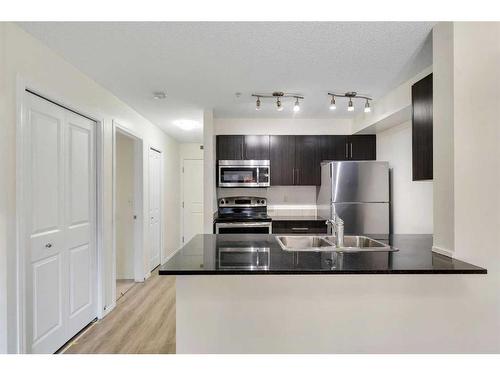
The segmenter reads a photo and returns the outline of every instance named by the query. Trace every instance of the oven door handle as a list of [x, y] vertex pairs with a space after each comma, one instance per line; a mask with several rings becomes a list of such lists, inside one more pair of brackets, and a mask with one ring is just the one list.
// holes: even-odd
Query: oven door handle
[[270, 227], [272, 222], [228, 222], [226, 223], [216, 223], [216, 226], [221, 227]]

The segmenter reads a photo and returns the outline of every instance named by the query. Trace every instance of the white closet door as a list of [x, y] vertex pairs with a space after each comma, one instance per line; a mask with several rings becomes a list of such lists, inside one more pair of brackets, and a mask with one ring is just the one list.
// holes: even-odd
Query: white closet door
[[151, 244], [150, 249], [151, 249], [150, 256], [150, 270], [152, 270], [160, 264], [161, 258], [160, 253], [161, 255], [161, 153], [153, 149], [150, 149], [149, 156], [149, 208]]
[[27, 102], [25, 136], [25, 156], [26, 166], [24, 183], [26, 210], [24, 217], [27, 238], [26, 299], [26, 327], [28, 336], [31, 340], [31, 353], [51, 353], [58, 349], [65, 341], [66, 333], [67, 297], [67, 276], [64, 265], [66, 261], [65, 251], [64, 186], [64, 110], [46, 101], [26, 93]]
[[96, 196], [94, 135], [95, 129], [95, 122], [67, 111], [66, 116], [67, 135], [66, 196], [66, 246], [68, 254], [69, 277], [68, 284], [69, 303], [68, 320], [68, 334], [71, 338], [95, 317], [95, 296], [97, 275], [96, 270], [96, 248], [95, 244], [96, 222], [95, 218]]
[[26, 210], [24, 216], [27, 251], [26, 264], [26, 328], [28, 336], [28, 351], [35, 353], [53, 353], [95, 317], [95, 302], [94, 293], [96, 277], [95, 254], [95, 195], [94, 122], [81, 118], [58, 106], [26, 92], [24, 154], [25, 165], [24, 180], [25, 191], [24, 198]]

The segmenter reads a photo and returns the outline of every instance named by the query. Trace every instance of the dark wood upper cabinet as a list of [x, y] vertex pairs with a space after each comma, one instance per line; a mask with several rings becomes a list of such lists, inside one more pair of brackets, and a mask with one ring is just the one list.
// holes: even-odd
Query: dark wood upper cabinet
[[244, 135], [221, 135], [217, 137], [217, 143], [216, 156], [217, 160], [242, 160], [244, 153]]
[[347, 146], [347, 142], [348, 136], [342, 135], [324, 135], [320, 136], [319, 135], [321, 154], [321, 161], [330, 160], [334, 160], [338, 161], [347, 160], [348, 155]]
[[299, 136], [295, 136], [295, 162], [294, 181], [294, 185], [320, 185], [321, 171], [320, 167], [321, 159], [320, 140], [320, 136], [308, 135], [303, 135]]
[[348, 152], [348, 160], [376, 160], [376, 135], [354, 135], [348, 137], [347, 154]]
[[291, 135], [270, 135], [270, 156], [271, 178], [271, 185], [294, 185], [295, 173], [295, 136]]
[[433, 79], [432, 73], [414, 84], [412, 87], [412, 161], [413, 181], [433, 179]]
[[271, 185], [321, 185], [321, 160], [376, 160], [376, 135], [370, 135], [270, 135], [219, 135], [216, 140], [217, 160], [270, 160], [271, 168]]
[[270, 157], [269, 152], [269, 135], [219, 135], [217, 138], [217, 160], [269, 160]]
[[269, 135], [244, 135], [244, 153], [243, 158], [246, 160], [270, 160], [270, 139]]

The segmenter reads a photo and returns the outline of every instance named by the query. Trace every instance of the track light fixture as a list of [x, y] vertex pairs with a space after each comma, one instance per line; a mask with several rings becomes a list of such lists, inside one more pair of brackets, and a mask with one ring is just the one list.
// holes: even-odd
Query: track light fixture
[[276, 98], [276, 107], [277, 111], [282, 111], [284, 108], [282, 101], [283, 98], [294, 98], [295, 100], [293, 108], [293, 111], [296, 112], [300, 111], [300, 101], [298, 100], [303, 100], [304, 98], [302, 95], [290, 93], [280, 92], [274, 92], [270, 94], [252, 94], [252, 96], [257, 98], [256, 101], [256, 110], [260, 110], [261, 106], [261, 98]]
[[331, 95], [330, 110], [336, 110], [335, 97], [344, 97], [349, 98], [349, 100], [347, 110], [350, 112], [354, 111], [354, 106], [353, 99], [358, 98], [364, 99], [366, 100], [364, 110], [365, 113], [371, 112], [370, 102], [372, 98], [365, 95], [360, 95], [356, 93], [358, 92], [347, 92], [343, 94], [335, 93], [328, 93], [329, 97]]

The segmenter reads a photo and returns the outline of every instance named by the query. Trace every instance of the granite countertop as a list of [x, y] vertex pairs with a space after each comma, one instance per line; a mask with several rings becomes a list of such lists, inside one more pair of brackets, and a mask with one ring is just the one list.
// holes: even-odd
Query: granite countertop
[[[397, 235], [391, 236], [389, 243], [400, 250], [396, 252], [360, 253], [352, 254], [337, 254], [330, 252], [292, 252], [282, 250], [273, 235], [261, 234], [201, 234], [196, 236], [177, 252], [164, 264], [160, 266], [159, 275], [236, 274], [487, 274], [486, 269], [432, 252], [432, 235]], [[247, 266], [253, 263], [253, 267]]]

